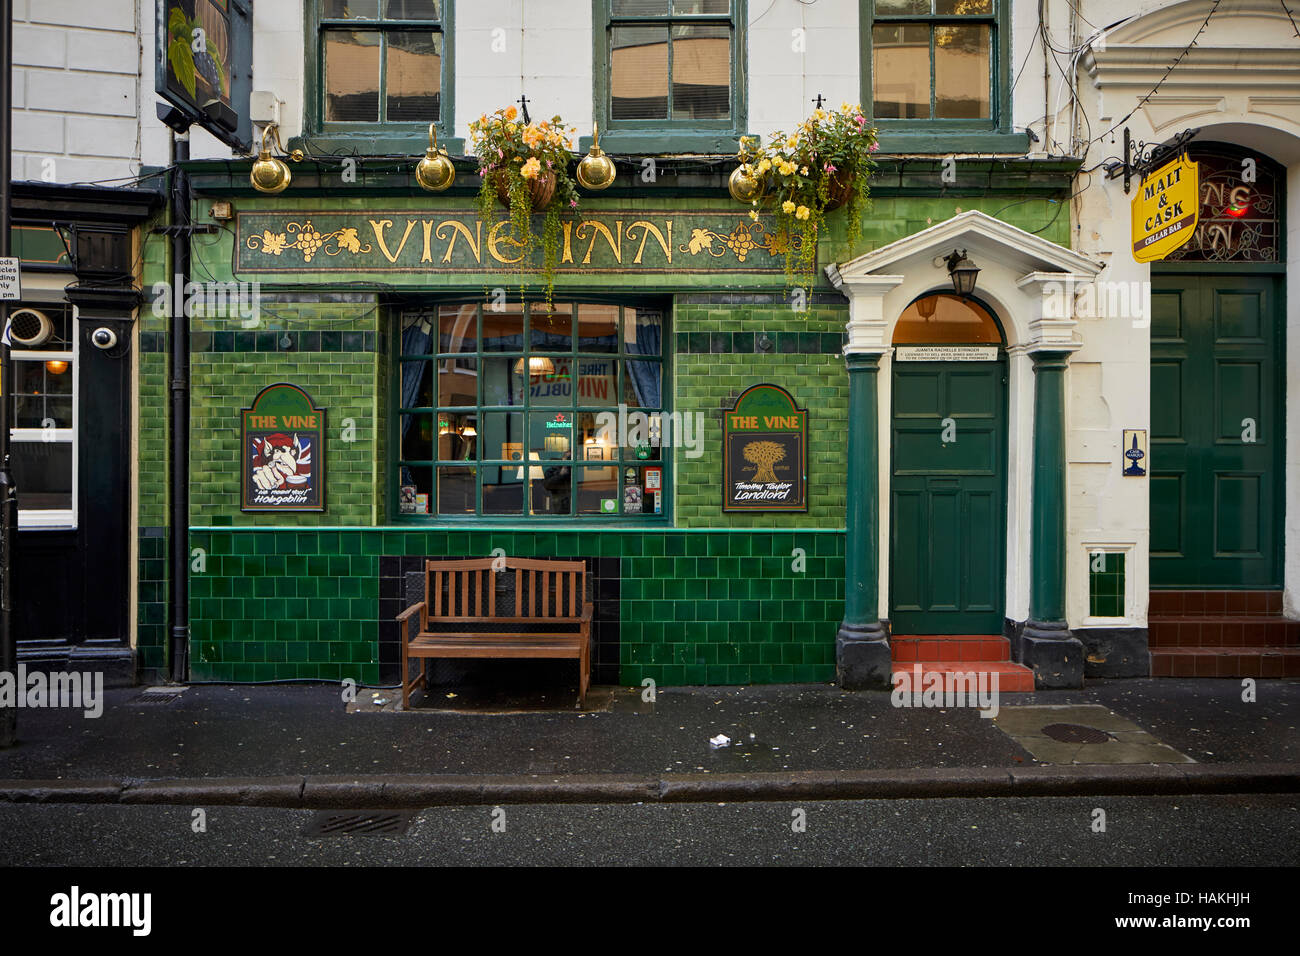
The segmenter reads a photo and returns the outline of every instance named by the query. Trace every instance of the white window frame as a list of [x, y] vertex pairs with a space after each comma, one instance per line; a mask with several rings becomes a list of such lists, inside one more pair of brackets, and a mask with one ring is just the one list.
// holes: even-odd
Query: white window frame
[[[71, 317], [71, 334], [73, 346], [71, 351], [17, 350], [11, 351], [11, 366], [21, 361], [43, 362], [52, 360], [67, 361], [73, 378], [72, 399], [72, 428], [54, 428], [54, 443], [72, 443], [72, 456], [71, 509], [41, 509], [23, 508], [22, 488], [18, 488], [18, 530], [75, 530], [78, 526], [79, 443], [77, 439], [79, 431], [79, 340], [76, 309]], [[48, 441], [42, 428], [15, 428], [10, 431], [12, 443]]]
[[1087, 543], [1083, 544], [1085, 562], [1083, 571], [1085, 609], [1089, 612], [1091, 608], [1090, 573], [1091, 562], [1096, 553], [1125, 555], [1124, 615], [1119, 617], [1094, 616], [1086, 612], [1081, 626], [1112, 627], [1133, 625], [1135, 601], [1135, 582], [1136, 576], [1133, 572], [1133, 557], [1135, 545], [1131, 543]]

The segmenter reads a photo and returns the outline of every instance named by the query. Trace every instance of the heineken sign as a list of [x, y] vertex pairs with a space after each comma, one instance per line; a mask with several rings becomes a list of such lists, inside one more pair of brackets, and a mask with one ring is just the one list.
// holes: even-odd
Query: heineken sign
[[[542, 252], [539, 242], [527, 262], [504, 209], [497, 220], [483, 221], [475, 209], [432, 211], [426, 208], [375, 212], [348, 211], [238, 212], [232, 269], [236, 275], [263, 273], [458, 273], [541, 272]], [[785, 251], [767, 219], [751, 220], [746, 212], [707, 211], [683, 215], [643, 209], [603, 209], [597, 212], [575, 212], [561, 220], [556, 274], [622, 273], [627, 274], [732, 272], [783, 273]]]
[[323, 512], [325, 508], [325, 411], [316, 407], [304, 390], [290, 384], [276, 384], [264, 388], [249, 407], [241, 411], [242, 483], [241, 511], [304, 511]]
[[724, 412], [724, 488], [723, 511], [807, 511], [807, 411], [797, 407], [789, 393], [777, 385], [759, 384], [751, 387], [741, 394], [732, 410]]

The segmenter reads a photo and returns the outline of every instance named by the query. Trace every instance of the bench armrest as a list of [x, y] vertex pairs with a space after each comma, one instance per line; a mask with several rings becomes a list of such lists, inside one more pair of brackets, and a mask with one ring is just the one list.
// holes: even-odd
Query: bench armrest
[[404, 625], [407, 620], [414, 614], [423, 610], [425, 603], [422, 601], [412, 605], [397, 615], [395, 619], [399, 625]]
[[592, 620], [593, 611], [590, 603], [584, 601], [582, 612], [579, 618], [580, 621], [589, 622]]

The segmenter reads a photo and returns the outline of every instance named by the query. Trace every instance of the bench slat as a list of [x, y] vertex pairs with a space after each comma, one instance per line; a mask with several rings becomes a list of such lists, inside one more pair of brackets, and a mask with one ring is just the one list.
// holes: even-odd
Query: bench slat
[[422, 632], [411, 642], [428, 641], [436, 641], [446, 639], [493, 639], [495, 643], [514, 641], [541, 640], [560, 641], [572, 641], [581, 637], [580, 632], [547, 632], [543, 633], [533, 632]]

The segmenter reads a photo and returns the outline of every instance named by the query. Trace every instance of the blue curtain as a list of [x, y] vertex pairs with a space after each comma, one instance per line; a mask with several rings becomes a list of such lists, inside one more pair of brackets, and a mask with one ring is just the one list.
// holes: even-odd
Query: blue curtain
[[[402, 333], [401, 350], [402, 355], [419, 355], [428, 354], [432, 327], [431, 319], [425, 315], [405, 316], [405, 326]], [[413, 407], [417, 399], [423, 374], [428, 363], [422, 362], [406, 362], [402, 364], [401, 383], [401, 407]], [[405, 437], [414, 416], [407, 414], [402, 416], [401, 429], [401, 439]], [[401, 484], [414, 484], [414, 480], [408, 468], [402, 467]]]
[[[659, 408], [661, 404], [660, 362], [627, 361], [626, 371], [631, 381], [638, 404], [641, 408]], [[659, 357], [661, 353], [661, 314], [656, 310], [637, 309], [635, 313], [636, 320], [635, 343], [628, 342], [628, 353]], [[625, 313], [624, 321], [634, 320]]]

